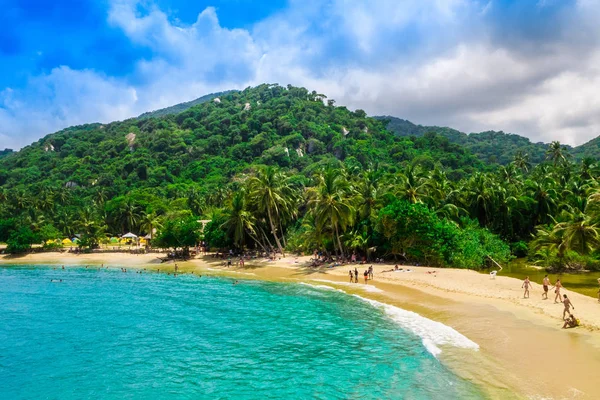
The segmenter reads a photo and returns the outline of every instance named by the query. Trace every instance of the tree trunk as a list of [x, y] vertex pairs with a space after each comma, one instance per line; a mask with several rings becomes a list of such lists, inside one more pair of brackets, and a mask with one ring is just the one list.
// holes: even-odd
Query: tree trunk
[[285, 258], [285, 254], [278, 237], [275, 228], [272, 218], [271, 211], [269, 207], [267, 207], [269, 221], [272, 233], [274, 237], [279, 250], [281, 253], [283, 258], [284, 256]]
[[257, 237], [254, 236], [250, 234], [249, 235], [255, 242], [257, 244], [266, 252], [267, 252], [267, 250], [263, 244], [263, 243], [260, 242]]
[[340, 238], [340, 237], [337, 224], [335, 226], [335, 231], [337, 238], [338, 246], [340, 250], [340, 255], [341, 253], [342, 258], [344, 258], [344, 253]]
[[282, 238], [283, 246], [286, 247], [287, 247], [287, 245], [285, 237], [283, 230], [281, 221], [279, 221], [279, 224], [280, 230], [282, 233]]

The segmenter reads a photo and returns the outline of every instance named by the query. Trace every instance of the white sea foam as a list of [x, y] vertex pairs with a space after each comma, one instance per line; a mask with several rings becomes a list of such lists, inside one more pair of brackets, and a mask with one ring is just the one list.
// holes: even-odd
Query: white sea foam
[[303, 282], [300, 282], [300, 285], [308, 286], [313, 288], [327, 290], [337, 291], [342, 293], [346, 293], [346, 292], [340, 289], [325, 285], [316, 285]]
[[378, 308], [383, 309], [387, 316], [402, 327], [420, 337], [424, 346], [433, 356], [437, 357], [442, 351], [439, 346], [448, 345], [462, 348], [478, 350], [480, 346], [452, 328], [439, 322], [434, 321], [424, 317], [414, 312], [409, 311], [373, 300], [364, 298], [357, 295], [352, 295]]
[[342, 282], [320, 279], [313, 279], [313, 281], [327, 283], [336, 285], [352, 287], [353, 288], [362, 290], [373, 293], [383, 292], [382, 290], [372, 285], [358, 284], [347, 282]]

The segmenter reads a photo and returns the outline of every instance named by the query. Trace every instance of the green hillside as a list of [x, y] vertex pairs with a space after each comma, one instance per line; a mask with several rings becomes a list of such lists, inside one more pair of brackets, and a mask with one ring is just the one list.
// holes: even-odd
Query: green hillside
[[14, 151], [10, 149], [6, 149], [4, 150], [0, 150], [0, 158], [1, 158], [10, 154]]
[[[447, 127], [429, 126], [416, 125], [409, 121], [389, 116], [375, 117], [375, 118], [389, 121], [387, 128], [401, 136], [414, 136], [419, 137], [428, 132], [434, 132], [449, 139], [453, 143], [459, 144], [469, 150], [485, 163], [497, 163], [503, 165], [509, 164], [519, 152], [528, 155], [531, 162], [537, 164], [545, 160], [546, 154], [549, 148], [549, 144], [539, 142], [534, 144], [527, 138], [519, 135], [493, 131], [467, 134]], [[600, 159], [600, 137], [577, 147], [564, 146], [572, 157], [577, 160], [589, 157], [596, 159]]]
[[380, 119], [369, 118], [363, 110], [352, 111], [303, 88], [265, 85], [222, 94], [175, 114], [162, 110], [163, 116], [132, 119], [115, 123], [74, 126], [47, 136], [17, 152], [0, 157], [0, 241], [8, 243], [8, 252], [26, 251], [34, 244], [79, 234], [82, 248], [93, 248], [113, 236], [130, 231], [144, 235], [157, 229], [154, 246], [188, 248], [200, 240], [199, 219], [211, 220], [202, 237], [213, 248], [312, 252], [315, 248], [343, 258], [354, 252], [360, 256], [393, 258], [432, 265], [477, 268], [490, 263], [490, 258], [505, 263], [512, 253], [553, 268], [597, 268], [598, 262], [600, 203], [597, 180], [600, 168], [589, 159], [577, 164], [571, 161], [564, 146], [549, 144], [543, 162], [534, 167], [534, 159], [518, 152], [505, 167], [482, 162], [470, 149], [477, 149], [480, 158], [492, 146], [512, 141], [515, 149], [523, 149], [523, 138], [491, 132], [477, 135], [481, 142], [468, 138], [465, 146], [455, 143], [467, 135], [447, 128], [436, 133], [403, 120], [399, 122], [408, 136], [391, 133]]
[[138, 119], [142, 119], [146, 118], [166, 116], [167, 115], [180, 113], [192, 107], [225, 95], [235, 91], [223, 91], [209, 94], [188, 102], [181, 103], [176, 105], [161, 109], [149, 112], [146, 112], [138, 116]]

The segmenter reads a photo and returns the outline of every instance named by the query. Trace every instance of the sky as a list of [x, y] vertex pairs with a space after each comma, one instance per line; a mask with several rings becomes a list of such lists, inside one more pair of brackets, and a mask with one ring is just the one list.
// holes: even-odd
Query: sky
[[85, 123], [121, 120], [222, 90], [241, 89], [263, 83], [292, 84], [322, 93], [351, 109], [361, 108], [371, 115], [392, 115], [425, 125], [449, 126], [467, 132], [501, 130], [526, 136], [535, 142], [556, 140], [576, 146], [600, 135], [600, 8], [600, 0], [161, 0], [0, 0], [0, 148], [18, 149], [62, 128]]

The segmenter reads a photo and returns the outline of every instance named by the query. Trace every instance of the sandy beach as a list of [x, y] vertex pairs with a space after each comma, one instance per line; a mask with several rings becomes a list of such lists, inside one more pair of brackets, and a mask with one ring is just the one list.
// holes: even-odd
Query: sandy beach
[[[485, 387], [491, 398], [580, 399], [594, 399], [600, 397], [600, 392], [595, 381], [600, 363], [600, 304], [596, 299], [573, 292], [567, 287], [561, 292], [567, 294], [575, 306], [575, 315], [581, 319], [582, 326], [574, 329], [562, 330], [562, 304], [555, 304], [553, 292], [546, 301], [541, 299], [542, 288], [540, 282], [533, 282], [530, 299], [523, 299], [522, 281], [498, 275], [494, 280], [487, 275], [468, 270], [409, 267], [413, 272], [382, 272], [392, 269], [394, 265], [374, 264], [374, 279], [365, 285], [362, 276], [365, 266], [358, 266], [360, 276], [359, 283], [349, 283], [348, 270], [355, 266], [344, 266], [333, 268], [310, 268], [307, 257], [289, 257], [277, 261], [257, 260], [247, 261], [244, 268], [236, 267], [227, 268], [222, 261], [206, 256], [178, 263], [180, 272], [208, 275], [222, 275], [243, 279], [253, 279], [302, 282], [338, 288], [346, 292], [411, 311], [451, 327], [479, 345], [479, 351], [443, 346], [438, 359], [461, 376]], [[67, 265], [104, 265], [111, 267], [145, 268], [150, 270], [173, 271], [173, 262], [161, 264], [156, 254], [132, 255], [123, 253], [83, 254], [39, 253], [16, 258], [0, 257], [0, 264]]]

